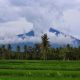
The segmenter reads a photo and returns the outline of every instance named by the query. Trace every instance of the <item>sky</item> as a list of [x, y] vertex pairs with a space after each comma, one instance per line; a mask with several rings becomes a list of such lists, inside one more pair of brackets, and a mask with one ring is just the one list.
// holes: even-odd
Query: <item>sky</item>
[[[5, 40], [1, 42], [8, 42], [7, 41], [7, 39], [10, 38], [12, 38], [8, 41], [10, 42], [13, 38], [13, 41], [17, 41], [16, 40], [15, 36], [19, 34], [21, 34], [25, 32], [30, 32], [28, 31], [34, 30], [36, 36], [35, 36], [34, 40], [33, 39], [34, 38], [30, 38], [34, 41], [35, 40], [35, 42], [37, 38], [39, 41], [39, 38], [37, 36], [41, 36], [42, 32], [45, 33], [45, 32], [49, 34], [49, 35], [53, 35], [50, 33], [48, 33], [49, 28], [51, 27], [56, 29], [60, 31], [65, 33], [66, 34], [71, 35], [79, 39], [80, 39], [80, 28], [79, 30], [80, 26], [80, 0], [0, 0], [0, 39], [2, 39], [2, 41], [5, 37], [6, 39], [6, 41]], [[62, 40], [61, 39], [62, 43], [64, 40], [62, 36], [60, 36], [60, 37], [57, 42], [59, 42], [61, 38]], [[69, 38], [65, 39], [68, 41], [69, 41]], [[55, 41], [56, 37], [54, 40]]]

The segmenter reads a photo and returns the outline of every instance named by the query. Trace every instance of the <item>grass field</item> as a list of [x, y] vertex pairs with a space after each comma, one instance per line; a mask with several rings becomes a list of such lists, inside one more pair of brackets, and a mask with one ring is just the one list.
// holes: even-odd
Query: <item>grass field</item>
[[45, 61], [29, 60], [25, 61], [21, 60], [23, 61], [19, 60], [1, 60], [0, 63], [0, 80], [80, 80], [80, 61], [52, 61], [54, 60], [50, 61]]

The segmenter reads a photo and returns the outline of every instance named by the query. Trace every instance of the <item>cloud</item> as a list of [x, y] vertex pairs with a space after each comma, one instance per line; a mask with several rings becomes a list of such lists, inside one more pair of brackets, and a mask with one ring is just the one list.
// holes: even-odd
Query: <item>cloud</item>
[[[20, 0], [21, 1], [14, 0], [10, 0], [13, 5], [18, 7], [21, 8], [21, 16], [26, 17], [27, 20], [33, 23], [34, 27], [34, 29], [37, 31], [36, 34], [40, 33], [39, 34], [43, 31], [44, 32], [47, 30], [53, 25], [55, 26], [52, 26], [56, 28], [57, 27], [59, 28], [57, 29], [64, 31], [66, 34], [69, 29], [69, 27], [71, 27], [71, 25], [69, 25], [70, 24], [68, 23], [73, 24], [77, 25], [75, 24], [77, 23], [70, 23], [72, 20], [73, 19], [68, 18], [69, 20], [70, 21], [66, 22], [66, 18], [65, 17], [70, 17], [70, 16], [72, 13], [71, 12], [69, 13], [70, 15], [65, 15], [69, 12], [66, 11], [73, 10], [75, 11], [73, 12], [74, 14], [73, 18], [77, 21], [76, 22], [78, 21], [79, 23], [79, 20], [77, 20], [78, 17], [74, 16], [76, 15], [75, 13], [80, 11], [77, 9], [80, 9], [80, 0], [61, 0], [63, 1], [55, 0], [50, 1], [48, 0], [43, 0], [45, 1], [41, 0], [36, 1], [38, 0], [22, 0], [24, 1]], [[69, 33], [69, 34], [75, 36], [71, 33]], [[44, 26], [45, 30], [45, 31], [43, 29]], [[68, 24], [67, 27], [66, 24]], [[74, 30], [72, 29], [71, 29], [72, 31]], [[74, 34], [76, 32], [75, 30]], [[55, 25], [53, 24], [57, 24]], [[76, 20], [75, 18], [76, 17]]]
[[21, 16], [19, 16], [19, 10], [20, 12], [19, 8], [15, 7], [16, 6], [13, 7], [8, 0], [0, 0], [0, 23], [4, 22], [2, 23], [12, 21], [17, 19]]
[[[59, 30], [64, 33], [67, 34], [74, 36], [78, 38], [80, 38], [80, 34], [79, 30], [80, 26], [79, 20], [80, 22], [80, 0], [0, 0], [0, 33], [2, 33], [2, 34], [6, 32], [9, 36], [9, 34], [11, 35], [15, 34], [16, 35], [20, 33], [23, 33], [24, 27], [25, 25], [25, 31], [27, 32], [28, 29], [32, 29], [32, 27], [35, 32], [36, 37], [41, 36], [43, 32], [44, 33], [45, 33], [50, 29], [48, 28], [52, 27]], [[59, 39], [60, 41], [60, 38]]]
[[18, 34], [21, 34], [26, 32], [30, 32], [28, 31], [32, 30], [33, 26], [33, 24], [25, 20], [27, 19], [23, 18], [20, 18], [20, 19], [13, 21], [6, 22], [4, 23], [0, 23], [0, 37], [5, 37], [3, 38], [9, 37], [7, 38], [15, 36]]
[[[75, 36], [76, 38], [78, 34], [79, 35], [80, 35], [80, 31], [79, 33], [80, 29], [79, 31], [80, 25], [80, 10], [74, 9], [70, 9], [72, 10], [68, 10], [64, 12], [64, 17], [63, 15], [64, 23], [65, 27], [67, 28], [67, 26], [71, 26], [69, 27], [68, 27], [70, 30], [69, 34], [70, 32], [70, 34]], [[67, 32], [68, 32], [68, 31], [67, 30]], [[80, 38], [80, 37], [79, 37], [79, 38]]]
[[56, 43], [62, 45], [66, 44], [64, 45], [68, 44], [72, 44], [73, 40], [73, 38], [72, 40], [70, 36], [65, 36], [67, 37], [63, 36], [65, 35], [59, 34], [57, 37], [55, 33], [50, 33], [52, 32], [49, 33], [48, 31], [49, 41], [54, 44]]

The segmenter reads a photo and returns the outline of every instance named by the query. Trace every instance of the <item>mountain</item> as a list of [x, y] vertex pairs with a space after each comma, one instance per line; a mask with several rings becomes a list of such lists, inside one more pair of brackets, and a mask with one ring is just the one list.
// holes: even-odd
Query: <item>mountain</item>
[[[70, 35], [68, 35], [58, 30], [51, 27], [50, 29], [49, 27], [48, 34], [47, 32], [50, 42], [51, 46], [53, 47], [57, 47], [64, 46], [68, 44], [72, 45], [74, 47], [80, 46], [80, 40], [75, 37], [74, 37]], [[19, 46], [26, 45], [32, 46], [36, 43], [39, 43], [40, 41], [40, 37], [42, 36], [37, 36], [35, 35], [35, 31], [31, 30], [31, 31], [21, 34], [16, 35], [15, 37], [10, 36], [6, 37], [8, 36], [4, 37], [0, 36], [0, 43], [5, 43], [6, 40], [6, 44], [10, 44], [9, 43], [13, 45], [13, 46], [16, 45], [21, 45]]]
[[[60, 46], [63, 46], [68, 44], [72, 45], [74, 47], [80, 46], [80, 40], [70, 35], [66, 35], [65, 33], [62, 32], [51, 27], [49, 30], [49, 33], [51, 33], [54, 34], [55, 36], [52, 36], [50, 38], [53, 38], [52, 42], [50, 42], [52, 46], [52, 47], [60, 47]], [[19, 34], [19, 35], [17, 35], [20, 38], [24, 40], [25, 38], [27, 39], [27, 38], [32, 39], [31, 37], [33, 37], [34, 38], [35, 37], [35, 34], [34, 34], [35, 32], [32, 30], [30, 32], [27, 33], [24, 33], [24, 34]], [[32, 43], [30, 39], [30, 42], [25, 42], [25, 45], [26, 43], [28, 44], [28, 43]], [[55, 39], [56, 39], [56, 40]], [[54, 40], [55, 40], [55, 41]], [[36, 42], [35, 43], [36, 43]]]
[[61, 32], [55, 29], [51, 28], [50, 27], [49, 32], [55, 33], [57, 37], [60, 33]]
[[[50, 42], [53, 47], [58, 47], [69, 44], [73, 46], [74, 47], [80, 46], [80, 40], [70, 35], [67, 35], [64, 33], [51, 27], [49, 30], [49, 33], [51, 33], [55, 35], [56, 36], [53, 36], [50, 38], [54, 37], [53, 38], [52, 42]], [[30, 32], [22, 34], [17, 35], [18, 37], [24, 40], [26, 38], [32, 39], [30, 38], [33, 37], [34, 39], [35, 35], [34, 33], [35, 33], [32, 29]], [[31, 43], [32, 43], [30, 39], [30, 42], [25, 42], [25, 44], [28, 43], [26, 44]], [[56, 41], [55, 39], [56, 37]], [[54, 42], [54, 40], [55, 40], [55, 41]], [[60, 43], [59, 44], [59, 42], [60, 42]]]
[[20, 43], [15, 43], [11, 44], [12, 48], [13, 51], [17, 51], [16, 50], [17, 45], [19, 45], [21, 49], [21, 51], [24, 51], [24, 47], [23, 49], [24, 45], [31, 46], [32, 46], [33, 48], [34, 44], [33, 42], [18, 42]]
[[[70, 38], [71, 42], [72, 41], [70, 45], [72, 45], [74, 47], [80, 46], [80, 40], [70, 35], [66, 35], [66, 34], [57, 30], [53, 28], [51, 28], [50, 27], [49, 32], [54, 33], [58, 38], [60, 34], [61, 35], [66, 39], [66, 37]], [[58, 46], [60, 45], [56, 44], [54, 44]]]
[[34, 31], [33, 30], [27, 33], [17, 35], [18, 37], [23, 39], [27, 37], [26, 36], [30, 37], [34, 37], [35, 35], [34, 36]]

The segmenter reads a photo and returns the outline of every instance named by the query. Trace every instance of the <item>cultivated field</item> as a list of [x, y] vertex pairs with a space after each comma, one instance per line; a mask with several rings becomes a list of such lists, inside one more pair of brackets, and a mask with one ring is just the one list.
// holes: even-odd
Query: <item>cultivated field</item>
[[0, 80], [80, 80], [80, 61], [38, 61], [34, 60], [22, 61], [18, 60], [20, 61], [16, 60], [1, 60], [0, 63]]

